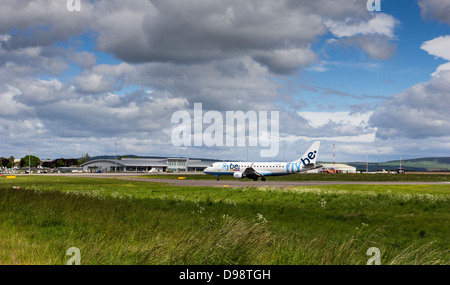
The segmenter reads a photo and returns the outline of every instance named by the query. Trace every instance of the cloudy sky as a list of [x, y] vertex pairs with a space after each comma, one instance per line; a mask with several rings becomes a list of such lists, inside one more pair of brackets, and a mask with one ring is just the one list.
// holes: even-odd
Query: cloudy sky
[[[41, 158], [79, 157], [87, 151], [91, 156], [110, 155], [119, 154], [182, 156], [227, 159], [246, 159], [247, 147], [175, 147], [171, 142], [171, 133], [176, 126], [170, 122], [175, 111], [192, 111], [195, 103], [202, 103], [203, 111], [217, 111], [225, 115], [225, 111], [279, 111], [280, 152], [272, 160], [296, 158], [315, 140], [322, 140], [320, 161], [332, 161], [332, 144], [336, 145], [336, 161], [365, 161], [367, 152], [371, 161], [433, 156], [450, 156], [450, 2], [446, 0], [381, 0], [381, 11], [368, 11], [367, 0], [310, 1], [292, 0], [193, 0], [189, 1], [169, 0], [68, 0], [3, 0], [0, 17], [0, 156], [21, 158], [30, 151]], [[248, 148], [250, 160], [260, 160], [260, 146]]]

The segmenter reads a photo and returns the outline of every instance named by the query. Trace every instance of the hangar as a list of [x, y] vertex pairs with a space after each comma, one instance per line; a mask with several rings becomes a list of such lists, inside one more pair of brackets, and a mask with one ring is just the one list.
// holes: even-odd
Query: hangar
[[332, 163], [326, 164], [328, 163], [323, 163], [321, 168], [315, 169], [307, 172], [310, 173], [335, 173], [333, 172], [340, 173], [356, 173], [356, 167], [351, 166], [346, 164], [339, 163], [333, 164]]

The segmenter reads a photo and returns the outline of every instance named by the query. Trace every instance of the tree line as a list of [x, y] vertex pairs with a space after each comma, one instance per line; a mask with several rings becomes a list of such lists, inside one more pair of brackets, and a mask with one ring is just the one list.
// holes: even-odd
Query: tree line
[[[70, 158], [71, 159], [62, 158], [51, 160], [42, 161], [39, 157], [31, 155], [27, 155], [21, 158], [18, 165], [20, 168], [24, 168], [29, 167], [34, 168], [41, 165], [42, 167], [47, 168], [68, 167], [79, 166], [85, 162], [89, 161], [90, 157], [88, 153], [84, 153], [80, 159]], [[8, 158], [2, 157], [0, 158], [2, 167], [11, 168], [15, 166], [14, 164], [15, 158], [12, 156]]]

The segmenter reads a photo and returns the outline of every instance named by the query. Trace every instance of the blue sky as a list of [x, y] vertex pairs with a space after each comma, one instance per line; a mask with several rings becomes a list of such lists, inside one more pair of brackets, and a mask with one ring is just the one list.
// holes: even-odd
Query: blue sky
[[[334, 37], [329, 33], [323, 36], [315, 46], [315, 51], [328, 54], [329, 60], [323, 59], [324, 63], [319, 63], [311, 69], [307, 69], [306, 73], [299, 74], [293, 79], [315, 86], [325, 87], [356, 96], [369, 95], [373, 96], [388, 97], [401, 92], [416, 83], [428, 81], [437, 66], [445, 62], [443, 59], [436, 59], [420, 48], [423, 42], [449, 33], [449, 26], [436, 22], [426, 22], [421, 18], [419, 6], [413, 1], [382, 1], [382, 12], [392, 15], [399, 21], [394, 30], [395, 37], [392, 41], [397, 49], [390, 58], [373, 60], [365, 53], [358, 48], [350, 47], [341, 47], [328, 44], [328, 40]], [[335, 96], [331, 99], [336, 107], [335, 111], [343, 111], [348, 110], [348, 105], [356, 103], [355, 98], [344, 98]], [[362, 102], [372, 104], [382, 102], [381, 98], [371, 98], [365, 97]], [[316, 70], [320, 65], [325, 71]], [[306, 101], [312, 105], [314, 100]], [[321, 111], [316, 105], [315, 111]], [[299, 89], [300, 97], [302, 92]]]
[[[116, 142], [119, 154], [191, 156], [224, 159], [243, 159], [247, 156], [245, 147], [175, 147], [171, 142], [171, 116], [177, 111], [193, 112], [194, 103], [203, 103], [203, 111], [280, 111], [279, 140], [286, 140], [286, 158], [295, 158], [315, 140], [322, 140], [321, 160], [332, 160], [332, 144], [336, 145], [336, 160], [341, 161], [364, 161], [367, 152], [371, 161], [432, 156], [450, 156], [450, 121], [447, 111], [450, 107], [450, 66], [446, 65], [450, 60], [450, 2], [443, 0], [394, 1], [381, 0], [381, 12], [368, 12], [365, 0], [275, 1], [213, 1], [199, 0], [190, 4], [172, 0], [98, 1], [80, 0], [81, 11], [68, 12], [65, 0], [23, 1], [6, 0], [0, 13], [0, 118], [0, 156], [25, 156], [29, 149], [42, 158], [79, 157], [87, 151], [91, 156], [114, 154]], [[260, 146], [249, 148], [249, 159], [254, 160], [280, 160], [283, 156], [282, 145], [277, 157], [261, 158]]]

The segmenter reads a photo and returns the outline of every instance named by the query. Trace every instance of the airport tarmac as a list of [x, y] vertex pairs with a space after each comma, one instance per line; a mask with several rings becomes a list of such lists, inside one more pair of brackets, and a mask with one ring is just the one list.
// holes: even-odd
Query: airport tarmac
[[[330, 185], [448, 185], [448, 182], [409, 182], [387, 181], [305, 181], [256, 181], [244, 179], [242, 180], [201, 180], [179, 179], [142, 178], [138, 176], [149, 175], [145, 173], [65, 173], [50, 173], [48, 174], [22, 174], [25, 175], [34, 175], [57, 176], [83, 177], [102, 178], [111, 178], [124, 180], [148, 182], [165, 183], [175, 186], [186, 186], [209, 187], [272, 187], [279, 188], [299, 186]], [[182, 175], [188, 178], [188, 175]]]

